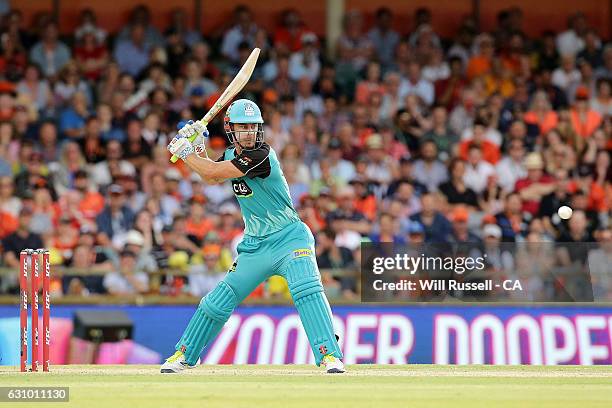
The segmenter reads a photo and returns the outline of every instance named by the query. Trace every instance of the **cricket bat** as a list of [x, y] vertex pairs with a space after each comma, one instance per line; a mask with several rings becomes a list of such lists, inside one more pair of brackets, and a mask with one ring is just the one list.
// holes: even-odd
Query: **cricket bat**
[[[260, 48], [255, 48], [251, 53], [236, 76], [221, 95], [209, 111], [198, 122], [203, 124], [205, 126], [241, 91], [249, 80], [255, 68], [260, 52]], [[188, 138], [190, 142], [193, 142], [198, 135], [195, 134]], [[173, 155], [170, 162], [174, 163], [178, 160], [178, 156]]]

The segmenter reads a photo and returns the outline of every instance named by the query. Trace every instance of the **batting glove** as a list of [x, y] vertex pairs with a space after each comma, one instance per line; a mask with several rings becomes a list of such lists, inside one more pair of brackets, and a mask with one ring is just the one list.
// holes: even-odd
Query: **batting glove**
[[187, 138], [178, 135], [168, 144], [167, 148], [172, 154], [180, 158], [185, 161], [187, 157], [195, 152], [195, 148]]
[[209, 133], [206, 126], [199, 122], [194, 122], [192, 119], [186, 122], [182, 121], [177, 125], [178, 131], [178, 136], [180, 136], [189, 139], [194, 146], [200, 145], [204, 144], [204, 139], [209, 137]]

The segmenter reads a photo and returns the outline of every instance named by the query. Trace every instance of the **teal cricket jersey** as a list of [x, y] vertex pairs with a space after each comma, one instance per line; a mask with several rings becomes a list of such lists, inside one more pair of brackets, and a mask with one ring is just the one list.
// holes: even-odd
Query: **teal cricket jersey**
[[275, 152], [268, 144], [264, 143], [259, 149], [244, 151], [236, 157], [235, 147], [227, 148], [218, 161], [229, 160], [246, 175], [242, 177], [231, 179], [232, 187], [241, 209], [245, 226], [244, 234], [258, 237], [265, 236], [282, 229], [288, 225], [300, 220], [298, 215], [292, 204], [288, 186]]

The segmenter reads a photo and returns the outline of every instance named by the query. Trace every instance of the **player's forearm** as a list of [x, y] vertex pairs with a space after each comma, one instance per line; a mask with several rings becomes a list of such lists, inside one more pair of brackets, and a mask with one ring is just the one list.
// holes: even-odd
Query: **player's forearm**
[[209, 159], [200, 157], [195, 154], [191, 154], [186, 158], [185, 162], [189, 168], [196, 172], [202, 178], [205, 183], [210, 184], [219, 184], [224, 181], [224, 177], [217, 175], [218, 171], [215, 165], [216, 163]]

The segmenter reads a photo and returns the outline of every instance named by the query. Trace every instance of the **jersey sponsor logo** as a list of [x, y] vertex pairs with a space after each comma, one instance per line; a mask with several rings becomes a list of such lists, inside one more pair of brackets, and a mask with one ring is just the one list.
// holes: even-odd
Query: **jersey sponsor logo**
[[293, 258], [304, 257], [308, 257], [312, 255], [312, 250], [308, 249], [298, 249], [293, 251]]
[[319, 351], [322, 355], [326, 355], [328, 351], [325, 345], [323, 345], [319, 347]]
[[237, 261], [235, 261], [232, 265], [230, 269], [228, 271], [229, 273], [234, 272], [236, 271], [237, 263]]
[[240, 157], [237, 159], [239, 163], [245, 166], [247, 166], [253, 161], [250, 158], [245, 156], [246, 157]]
[[242, 180], [232, 180], [232, 187], [234, 192], [237, 197], [249, 197], [253, 195], [253, 192], [251, 188]]

